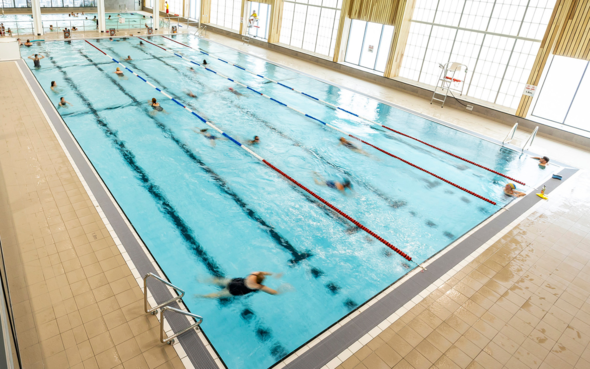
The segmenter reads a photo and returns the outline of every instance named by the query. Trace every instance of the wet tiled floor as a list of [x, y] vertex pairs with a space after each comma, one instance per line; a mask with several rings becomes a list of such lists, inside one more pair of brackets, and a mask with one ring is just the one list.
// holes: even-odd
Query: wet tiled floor
[[0, 98], [3, 104], [0, 114], [0, 235], [4, 251], [20, 348], [25, 368], [75, 369], [106, 368], [160, 368], [185, 368], [174, 348], [159, 342], [159, 327], [157, 317], [143, 313], [143, 296], [141, 290], [92, 203], [14, 62], [2, 62], [0, 66]]
[[550, 200], [540, 206], [522, 222], [422, 301], [342, 363], [337, 369], [426, 368], [450, 369], [455, 368], [543, 368], [547, 369], [590, 368], [590, 258], [590, 173], [582, 171], [551, 194]]

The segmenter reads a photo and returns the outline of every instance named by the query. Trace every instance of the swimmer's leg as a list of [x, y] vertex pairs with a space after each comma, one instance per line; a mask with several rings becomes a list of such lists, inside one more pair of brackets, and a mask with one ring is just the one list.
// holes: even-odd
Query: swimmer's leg
[[205, 298], [216, 299], [231, 297], [233, 297], [232, 296], [229, 291], [225, 287], [224, 289], [218, 292], [213, 293], [205, 295], [200, 295], [196, 294], [195, 297]]

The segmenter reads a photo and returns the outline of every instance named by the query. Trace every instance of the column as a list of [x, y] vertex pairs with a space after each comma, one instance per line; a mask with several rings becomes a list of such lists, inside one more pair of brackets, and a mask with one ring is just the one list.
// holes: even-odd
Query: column
[[404, 53], [407, 43], [413, 13], [415, 5], [415, 0], [400, 0], [397, 5], [397, 8], [395, 14], [394, 34], [390, 45], [390, 49], [387, 62], [384, 73], [384, 77], [389, 78], [393, 78], [399, 76]]
[[153, 12], [153, 27], [154, 31], [159, 29], [159, 12], [160, 0], [152, 0]]
[[33, 24], [34, 34], [35, 34], [39, 36], [43, 35], [43, 28], [41, 12], [40, 5], [40, 0], [32, 0], [32, 6]]
[[98, 30], [102, 33], [106, 32], [107, 31], [106, 26], [106, 19], [105, 4], [104, 0], [97, 0], [97, 10], [98, 16], [97, 14], [98, 20]]
[[342, 4], [341, 13], [338, 28], [337, 36], [335, 42], [333, 61], [338, 63], [344, 61], [344, 55], [346, 48], [351, 24], [351, 20], [349, 17], [349, 11], [352, 1], [353, 0], [344, 0]]

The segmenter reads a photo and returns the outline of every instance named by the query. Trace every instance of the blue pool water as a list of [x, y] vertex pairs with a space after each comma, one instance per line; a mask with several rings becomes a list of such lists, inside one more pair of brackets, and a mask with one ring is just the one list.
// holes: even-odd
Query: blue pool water
[[[197, 132], [208, 126], [125, 70], [125, 78], [114, 75], [117, 64], [83, 41], [40, 43], [22, 53], [42, 52], [47, 56], [40, 69], [33, 68], [32, 60], [25, 59], [55, 106], [62, 95], [73, 106], [57, 110], [171, 282], [188, 292], [184, 300], [191, 311], [204, 317], [203, 329], [228, 368], [268, 368], [407, 273], [414, 265], [331, 211], [227, 139], [210, 140]], [[150, 40], [199, 61], [206, 58], [211, 68], [402, 157], [498, 203], [494, 206], [367, 146], [365, 156], [338, 145], [340, 134], [204, 69], [189, 70], [191, 64], [152, 45], [139, 46], [137, 39], [116, 42], [89, 40], [117, 60], [132, 56], [128, 67], [214, 123], [242, 143], [258, 134], [262, 140], [252, 150], [411, 256], [418, 263], [425, 261], [511, 201], [502, 193], [505, 179], [411, 140], [371, 126], [361, 120], [319, 104], [293, 92], [160, 37]], [[531, 158], [514, 151], [379, 102], [358, 93], [333, 86], [209, 41], [179, 35], [175, 39], [203, 50], [409, 134], [532, 185], [548, 175]], [[242, 277], [259, 270], [283, 273], [283, 278], [264, 282], [274, 289], [287, 282], [293, 290], [277, 296], [258, 293], [223, 302], [194, 296], [218, 291], [205, 281], [212, 277]], [[345, 194], [314, 183], [314, 171], [327, 179], [350, 178], [354, 190]], [[154, 114], [146, 102], [155, 96], [166, 111]], [[48, 86], [55, 80], [61, 91], [53, 92]], [[242, 97], [229, 92], [230, 86], [241, 93]], [[199, 97], [190, 99], [188, 90]]]

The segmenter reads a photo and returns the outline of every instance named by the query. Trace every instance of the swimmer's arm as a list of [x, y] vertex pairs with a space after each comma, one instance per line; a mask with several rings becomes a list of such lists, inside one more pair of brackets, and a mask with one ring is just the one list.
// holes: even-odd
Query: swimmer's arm
[[280, 293], [279, 292], [273, 289], [266, 286], [262, 286], [262, 288], [260, 288], [260, 290], [267, 293], [272, 295], [276, 295]]
[[27, 58], [31, 59], [34, 59], [34, 55], [32, 55]]

